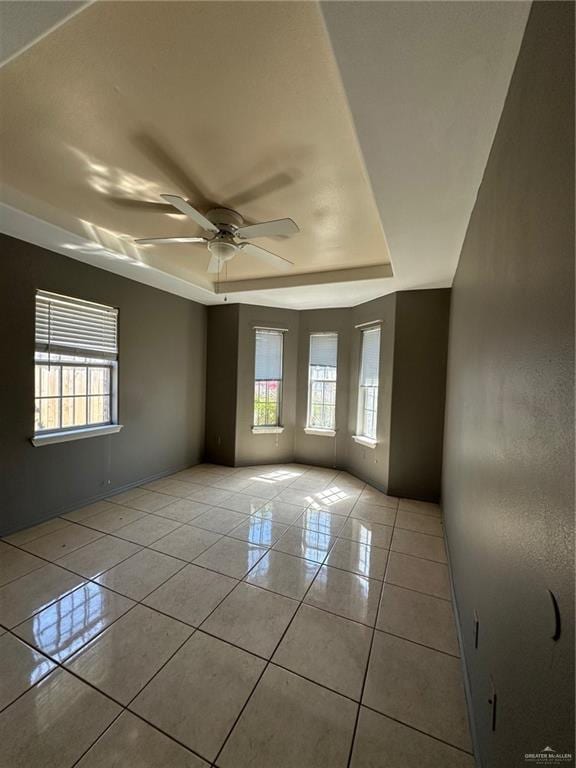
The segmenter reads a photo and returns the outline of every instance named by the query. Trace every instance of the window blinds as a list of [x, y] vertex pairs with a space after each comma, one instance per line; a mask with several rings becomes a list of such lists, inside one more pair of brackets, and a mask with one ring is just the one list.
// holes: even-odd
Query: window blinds
[[367, 329], [362, 331], [362, 352], [360, 382], [360, 386], [378, 386], [379, 376], [380, 329], [379, 325], [378, 327]]
[[35, 338], [36, 350], [56, 354], [73, 355], [85, 357], [94, 357], [114, 360], [118, 357], [117, 337], [118, 309], [107, 306], [43, 291], [36, 291], [36, 323]]
[[256, 381], [263, 380], [282, 380], [282, 374], [283, 331], [263, 330], [256, 329], [255, 334], [256, 347], [255, 350], [255, 377]]
[[324, 366], [333, 368], [337, 368], [337, 357], [338, 335], [335, 333], [321, 333], [317, 334], [311, 334], [310, 339], [310, 355], [309, 362], [311, 366]]

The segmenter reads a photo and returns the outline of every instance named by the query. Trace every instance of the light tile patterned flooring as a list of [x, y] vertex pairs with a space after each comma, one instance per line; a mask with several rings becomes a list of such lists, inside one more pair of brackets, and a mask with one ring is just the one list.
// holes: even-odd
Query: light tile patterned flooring
[[114, 764], [126, 768], [347, 768], [473, 768], [440, 512], [435, 505], [388, 497], [345, 473], [299, 465], [229, 468], [202, 464], [12, 535], [0, 542], [0, 768], [108, 768]]

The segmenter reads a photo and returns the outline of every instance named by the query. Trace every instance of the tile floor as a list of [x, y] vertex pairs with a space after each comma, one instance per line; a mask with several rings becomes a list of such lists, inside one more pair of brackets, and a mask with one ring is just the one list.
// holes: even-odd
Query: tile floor
[[110, 768], [202, 768], [473, 768], [440, 511], [435, 505], [389, 497], [345, 473], [299, 465], [229, 468], [202, 464], [69, 513], [0, 540], [0, 768]]

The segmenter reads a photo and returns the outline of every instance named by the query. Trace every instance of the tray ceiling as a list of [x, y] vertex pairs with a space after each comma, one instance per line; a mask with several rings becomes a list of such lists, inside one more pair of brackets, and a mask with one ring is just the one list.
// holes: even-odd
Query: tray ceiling
[[[450, 286], [502, 108], [529, 10], [529, 3], [443, 2], [253, 2], [109, 2], [97, 0], [0, 68], [2, 178], [0, 228], [9, 234], [146, 283], [207, 303], [219, 303], [227, 291], [229, 300], [295, 308], [348, 306], [397, 290]], [[287, 277], [243, 254], [231, 262], [218, 284], [205, 271], [209, 256], [202, 246], [158, 246], [136, 249], [132, 238], [199, 234], [194, 224], [158, 206], [160, 193], [182, 194], [202, 210], [227, 203], [252, 222], [291, 216], [303, 231], [291, 240], [263, 239], [257, 243], [296, 263]]]
[[[97, 242], [115, 243], [130, 258], [133, 237], [200, 235], [197, 225], [159, 204], [162, 192], [182, 195], [204, 212], [213, 207], [231, 207], [251, 222], [291, 216], [302, 231], [291, 239], [260, 239], [258, 244], [295, 263], [291, 274], [304, 286], [310, 273], [369, 267], [390, 269], [388, 249], [340, 79], [317, 3], [165, 2], [123, 3], [97, 2], [0, 70], [0, 83], [4, 112], [0, 133], [3, 152], [4, 201], [12, 205], [11, 193], [29, 199], [28, 214], [41, 215], [47, 204], [57, 211], [62, 228]], [[204, 245], [161, 245], [138, 249], [149, 265], [206, 287], [217, 278], [206, 273], [209, 255]], [[275, 277], [274, 269], [243, 253], [228, 263], [221, 279], [236, 281]]]

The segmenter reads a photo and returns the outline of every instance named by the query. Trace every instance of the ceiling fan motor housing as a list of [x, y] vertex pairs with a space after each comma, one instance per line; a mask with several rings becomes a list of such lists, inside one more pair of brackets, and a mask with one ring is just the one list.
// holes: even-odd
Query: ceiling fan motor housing
[[207, 212], [206, 217], [213, 223], [221, 229], [232, 232], [237, 228], [243, 225], [244, 221], [242, 216], [238, 213], [230, 209], [216, 208]]
[[234, 241], [235, 230], [244, 223], [241, 215], [236, 212], [229, 209], [218, 208], [211, 210], [206, 214], [207, 218], [219, 228], [219, 232], [208, 244], [208, 248], [211, 254], [219, 259], [221, 263], [231, 260], [235, 255], [238, 250], [238, 246]]

